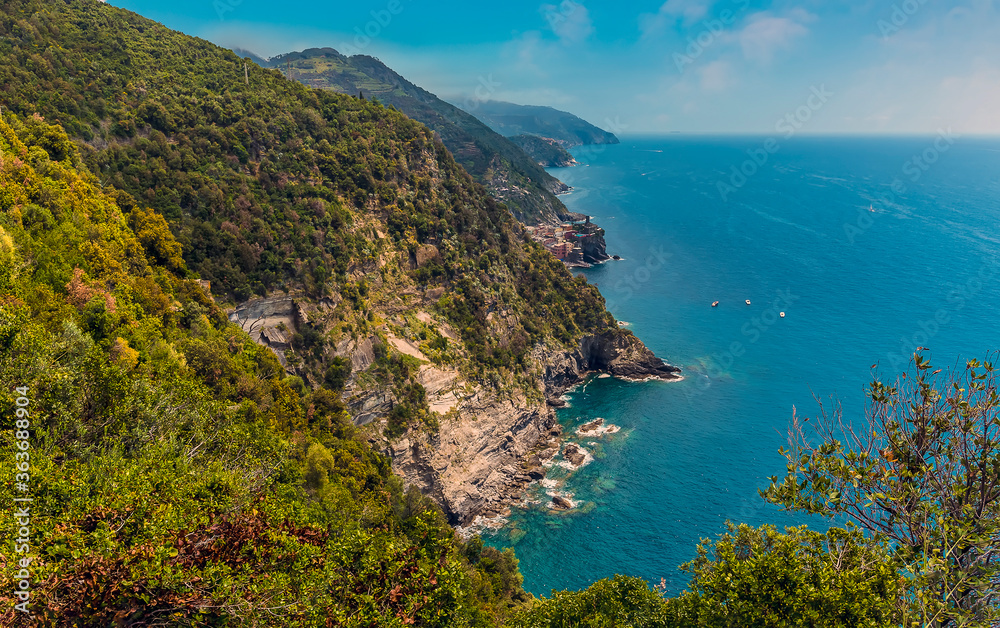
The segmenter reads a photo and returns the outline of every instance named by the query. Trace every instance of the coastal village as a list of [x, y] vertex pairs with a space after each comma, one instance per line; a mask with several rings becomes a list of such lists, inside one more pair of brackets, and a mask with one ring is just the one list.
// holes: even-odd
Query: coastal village
[[605, 252], [604, 230], [591, 222], [588, 216], [584, 221], [549, 225], [527, 226], [526, 229], [533, 240], [539, 243], [561, 261], [571, 268], [587, 268], [611, 258]]

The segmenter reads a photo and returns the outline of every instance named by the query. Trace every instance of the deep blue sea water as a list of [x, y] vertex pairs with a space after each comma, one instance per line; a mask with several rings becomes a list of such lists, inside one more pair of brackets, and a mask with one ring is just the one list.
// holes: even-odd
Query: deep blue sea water
[[[673, 593], [685, 587], [688, 578], [676, 567], [694, 556], [698, 539], [722, 533], [726, 520], [827, 527], [826, 521], [781, 512], [756, 496], [768, 476], [784, 473], [784, 460], [778, 453], [794, 406], [805, 416], [816, 414], [814, 396], [839, 398], [849, 419], [864, 411], [864, 387], [876, 362], [887, 377], [900, 369], [915, 345], [928, 346], [933, 362], [946, 367], [1000, 348], [1000, 226], [1000, 139], [960, 138], [951, 143], [933, 138], [796, 138], [781, 141], [762, 167], [750, 167], [748, 152], [763, 148], [765, 137], [670, 136], [661, 138], [625, 138], [620, 146], [578, 148], [574, 151], [582, 166], [550, 171], [575, 189], [563, 199], [572, 210], [590, 215], [607, 230], [608, 251], [626, 258], [585, 271], [607, 298], [610, 310], [660, 356], [683, 368], [686, 379], [678, 383], [631, 383], [597, 378], [571, 395], [571, 406], [558, 414], [568, 432], [598, 416], [623, 430], [600, 438], [573, 437], [596, 458], [553, 489], [570, 493], [581, 506], [563, 514], [540, 505], [514, 511], [505, 530], [484, 536], [492, 545], [515, 547], [528, 591], [548, 595], [552, 589], [581, 588], [618, 572], [658, 582], [664, 577]], [[733, 175], [733, 167], [755, 172], [744, 181]]]

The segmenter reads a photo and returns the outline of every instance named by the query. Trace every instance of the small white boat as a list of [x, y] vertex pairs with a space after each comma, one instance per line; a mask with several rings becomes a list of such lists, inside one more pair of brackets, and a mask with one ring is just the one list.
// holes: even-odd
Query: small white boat
[[786, 315], [785, 312], [780, 312], [779, 316], [782, 318], [785, 318]]
[[718, 307], [718, 306], [720, 302], [718, 301], [716, 301], [712, 303], [712, 307], [714, 308]]
[[748, 299], [745, 301], [746, 305], [750, 306], [751, 304], [751, 300]]

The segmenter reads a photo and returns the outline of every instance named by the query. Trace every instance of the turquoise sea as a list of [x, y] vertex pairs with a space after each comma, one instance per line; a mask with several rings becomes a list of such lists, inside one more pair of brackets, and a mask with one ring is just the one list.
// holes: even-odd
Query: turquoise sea
[[676, 136], [623, 138], [622, 145], [575, 149], [580, 166], [550, 171], [575, 189], [563, 199], [572, 210], [590, 215], [607, 230], [609, 252], [624, 257], [585, 272], [607, 298], [610, 310], [662, 358], [683, 368], [686, 379], [678, 383], [632, 383], [598, 378], [570, 394], [571, 406], [558, 414], [568, 433], [598, 416], [623, 429], [600, 437], [572, 437], [595, 459], [569, 477], [557, 466], [550, 474], [560, 485], [535, 488], [538, 498], [550, 500], [542, 491], [566, 493], [580, 505], [563, 514], [539, 504], [514, 511], [506, 528], [484, 536], [490, 544], [516, 549], [528, 591], [548, 595], [552, 589], [580, 588], [619, 572], [658, 582], [664, 577], [672, 593], [684, 588], [688, 579], [676, 567], [694, 556], [698, 540], [722, 533], [726, 521], [827, 526], [826, 521], [781, 512], [757, 497], [768, 476], [784, 474], [784, 460], [778, 453], [794, 406], [801, 415], [815, 415], [817, 398], [837, 397], [849, 419], [863, 416], [865, 387], [876, 363], [887, 378], [902, 368], [916, 345], [929, 348], [933, 363], [945, 368], [1000, 347], [1000, 139], [937, 137], [877, 138], [791, 138], [768, 144], [765, 137]]

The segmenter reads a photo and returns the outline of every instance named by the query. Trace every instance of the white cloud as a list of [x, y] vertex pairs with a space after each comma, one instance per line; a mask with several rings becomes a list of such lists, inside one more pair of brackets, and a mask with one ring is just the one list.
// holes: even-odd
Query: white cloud
[[890, 105], [866, 116], [862, 120], [867, 128], [882, 131], [892, 128], [902, 110], [899, 105]]
[[1000, 103], [1000, 70], [993, 68], [982, 68], [963, 76], [949, 76], [942, 80], [938, 91], [939, 99], [930, 112], [933, 116], [929, 122], [937, 121], [941, 124], [952, 123], [956, 129], [963, 132], [1000, 134], [1000, 114], [997, 110], [997, 103]]
[[540, 31], [529, 31], [504, 44], [500, 52], [501, 59], [510, 64], [513, 69], [520, 74], [542, 78], [547, 78], [547, 75], [538, 64], [538, 60], [546, 58], [545, 49], [553, 45], [544, 43]]
[[712, 0], [667, 0], [659, 9], [656, 14], [642, 14], [639, 18], [639, 29], [644, 39], [658, 35], [668, 26], [675, 24], [679, 20], [686, 24], [691, 24], [705, 16], [712, 4]]
[[787, 16], [778, 16], [766, 11], [757, 13], [749, 17], [747, 25], [735, 35], [745, 58], [752, 61], [766, 64], [771, 62], [777, 52], [790, 49], [796, 40], [808, 34], [809, 30], [804, 24], [814, 20], [815, 16], [803, 10], [795, 10]]
[[583, 42], [595, 31], [588, 9], [582, 4], [569, 0], [565, 0], [557, 6], [549, 4], [541, 5], [540, 10], [551, 29], [562, 42], [568, 44], [577, 44]]
[[[804, 97], [803, 90], [815, 82], [824, 82], [836, 95], [809, 127], [812, 132], [929, 133], [949, 126], [962, 135], [1000, 131], [1000, 0], [956, 0], [952, 3], [927, 3], [894, 35], [884, 40], [876, 23], [892, 14], [892, 6], [871, 2], [867, 10], [845, 13], [843, 7], [827, 10], [819, 1], [784, 0], [765, 11], [752, 8], [739, 13], [744, 0], [648, 0], [648, 19], [660, 16], [666, 25], [657, 39], [633, 45], [600, 37], [615, 30], [602, 24], [594, 30], [595, 14], [571, 11], [558, 22], [537, 24], [545, 14], [531, 12], [537, 31], [520, 30], [505, 40], [456, 45], [394, 42], [395, 30], [389, 29], [364, 49], [418, 85], [458, 101], [487, 90], [491, 98], [536, 104], [551, 104], [598, 122], [609, 114], [629, 118], [632, 128], [653, 131], [671, 129], [725, 132], [770, 131], [777, 116]], [[195, 34], [223, 44], [243, 46], [265, 56], [309, 47], [353, 45], [356, 33], [315, 28], [247, 23], [236, 20], [210, 20]], [[672, 55], [685, 53], [689, 41], [708, 29], [701, 23], [725, 9], [733, 9], [736, 19], [679, 73]], [[575, 6], [558, 0], [537, 0], [533, 8], [544, 4], [557, 12]], [[637, 36], [635, 17], [624, 12], [606, 18], [624, 20]], [[810, 12], [791, 10], [795, 5], [809, 8]], [[784, 63], [793, 55], [802, 63]], [[810, 43], [814, 36], [824, 47]], [[582, 0], [588, 9], [598, 6]]]
[[708, 92], [722, 92], [729, 88], [733, 82], [732, 68], [728, 62], [721, 60], [716, 60], [704, 66], [698, 71], [701, 90]]

